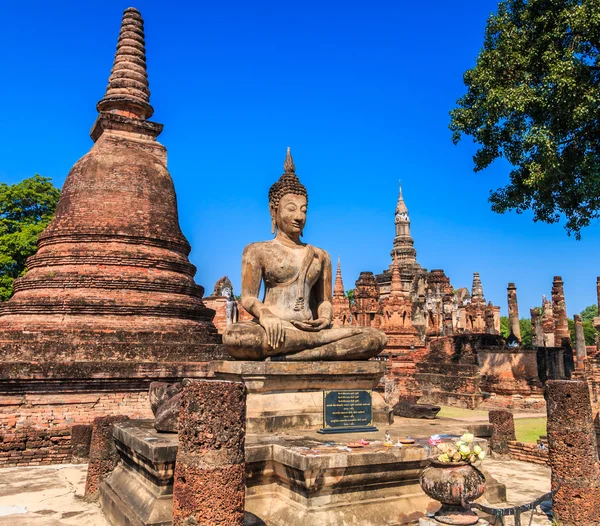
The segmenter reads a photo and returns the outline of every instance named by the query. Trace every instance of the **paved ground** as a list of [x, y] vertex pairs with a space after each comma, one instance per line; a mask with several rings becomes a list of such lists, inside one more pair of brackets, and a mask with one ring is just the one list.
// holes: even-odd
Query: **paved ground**
[[[82, 498], [84, 488], [87, 465], [59, 465], [53, 466], [10, 468], [0, 469], [0, 526], [109, 526], [97, 504], [86, 503]], [[488, 458], [484, 464], [487, 470], [498, 480], [506, 485], [509, 502], [507, 506], [530, 502], [549, 490], [550, 471], [547, 467], [518, 461], [502, 461]], [[538, 513], [534, 514], [532, 526], [548, 526], [552, 523], [538, 509]], [[522, 525], [529, 525], [530, 513], [522, 517]], [[505, 526], [514, 525], [513, 518], [505, 518]]]
[[[550, 470], [547, 466], [511, 460], [488, 459], [483, 462], [484, 467], [500, 482], [506, 485], [508, 502], [504, 504], [495, 504], [494, 507], [507, 507], [530, 503], [540, 496], [550, 491]], [[543, 511], [538, 507], [533, 515], [531, 526], [551, 526], [551, 521]], [[531, 511], [521, 515], [521, 525], [526, 526], [530, 525]], [[514, 517], [505, 517], [505, 526], [514, 526]], [[550, 503], [546, 503], [542, 508], [547, 508]], [[498, 520], [497, 525], [501, 524]]]
[[11, 468], [0, 469], [0, 526], [109, 526], [109, 523], [105, 520], [99, 507], [95, 504], [87, 503], [82, 499], [88, 465], [64, 465]]
[[[87, 465], [57, 465], [50, 466], [10, 468], [0, 469], [0, 526], [110, 526], [97, 505], [83, 501], [83, 495]], [[507, 486], [508, 506], [526, 503], [549, 491], [550, 479], [550, 470], [545, 466], [516, 461], [502, 461], [488, 458], [483, 465], [497, 480]], [[392, 426], [380, 426], [380, 432], [337, 435], [322, 435], [315, 433], [301, 433], [305, 436], [324, 441], [348, 442], [364, 438], [368, 440], [382, 440], [385, 430], [389, 429], [394, 441], [399, 437], [423, 437], [438, 433], [462, 434], [470, 424], [487, 422], [487, 414], [457, 419], [439, 417], [434, 420], [423, 420], [396, 418]], [[531, 526], [549, 526], [552, 522], [538, 509], [533, 518]], [[530, 513], [522, 516], [522, 525], [529, 525]], [[509, 517], [504, 522], [505, 526], [512, 526], [515, 522]], [[516, 418], [539, 416], [538, 414], [519, 414]]]

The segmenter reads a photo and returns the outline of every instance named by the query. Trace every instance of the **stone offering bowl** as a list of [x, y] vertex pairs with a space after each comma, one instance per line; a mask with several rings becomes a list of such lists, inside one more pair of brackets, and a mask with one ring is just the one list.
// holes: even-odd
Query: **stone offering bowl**
[[450, 463], [443, 463], [433, 459], [431, 465], [423, 470], [420, 477], [421, 488], [429, 497], [442, 503], [442, 508], [434, 515], [437, 521], [444, 524], [459, 525], [475, 525], [479, 518], [474, 512], [463, 506], [463, 503], [472, 502], [484, 494], [485, 486], [485, 477], [477, 468], [466, 462]]

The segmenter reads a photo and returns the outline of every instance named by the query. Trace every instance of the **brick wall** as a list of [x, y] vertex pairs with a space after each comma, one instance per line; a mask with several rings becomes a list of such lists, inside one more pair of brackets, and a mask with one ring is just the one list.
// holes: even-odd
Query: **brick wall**
[[509, 441], [508, 445], [512, 459], [530, 462], [538, 464], [542, 464], [546, 465], [548, 462], [548, 448], [540, 449], [539, 444], [524, 443], [516, 441]]
[[132, 418], [152, 418], [147, 392], [151, 381], [176, 381], [185, 377], [207, 377], [208, 363], [175, 363], [165, 364], [149, 363], [135, 364], [129, 363], [115, 364], [96, 362], [70, 364], [46, 364], [24, 363], [0, 364], [0, 467], [19, 465], [41, 465], [71, 462], [71, 429], [73, 425], [90, 424], [96, 417], [110, 415], [126, 415]]

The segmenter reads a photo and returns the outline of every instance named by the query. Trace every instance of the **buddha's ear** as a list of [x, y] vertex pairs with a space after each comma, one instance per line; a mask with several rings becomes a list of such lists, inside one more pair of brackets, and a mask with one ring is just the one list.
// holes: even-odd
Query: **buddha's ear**
[[271, 218], [271, 234], [275, 234], [277, 230], [276, 218], [277, 212], [277, 207], [271, 203], [270, 202], [269, 207]]

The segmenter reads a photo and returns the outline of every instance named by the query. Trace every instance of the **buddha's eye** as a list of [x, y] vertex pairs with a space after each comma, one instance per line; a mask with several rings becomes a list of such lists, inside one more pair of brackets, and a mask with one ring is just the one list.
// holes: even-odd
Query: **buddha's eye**
[[307, 208], [306, 206], [302, 206], [301, 209], [301, 211], [305, 213], [307, 212]]
[[286, 206], [286, 210], [290, 212], [294, 212], [296, 210], [296, 206], [292, 204], [290, 204]]

